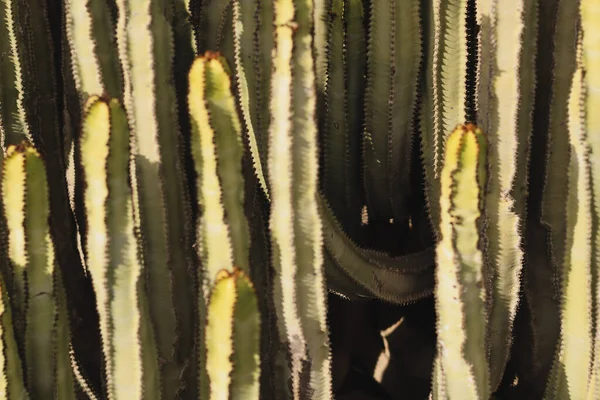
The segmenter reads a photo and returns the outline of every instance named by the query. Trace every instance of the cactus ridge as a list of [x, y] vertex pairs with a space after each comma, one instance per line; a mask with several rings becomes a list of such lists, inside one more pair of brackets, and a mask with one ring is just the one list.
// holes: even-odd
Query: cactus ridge
[[65, 399], [333, 399], [406, 397], [439, 399], [544, 398], [594, 399], [600, 395], [599, 170], [600, 5], [597, 0], [556, 1], [442, 0], [110, 0], [0, 0], [0, 398]]

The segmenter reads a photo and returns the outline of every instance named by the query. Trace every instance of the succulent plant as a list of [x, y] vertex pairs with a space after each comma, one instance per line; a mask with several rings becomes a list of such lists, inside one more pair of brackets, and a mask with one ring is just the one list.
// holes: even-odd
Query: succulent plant
[[386, 399], [597, 398], [600, 385], [598, 293], [600, 187], [598, 122], [600, 65], [600, 3], [596, 0], [268, 0], [0, 0], [0, 399]]

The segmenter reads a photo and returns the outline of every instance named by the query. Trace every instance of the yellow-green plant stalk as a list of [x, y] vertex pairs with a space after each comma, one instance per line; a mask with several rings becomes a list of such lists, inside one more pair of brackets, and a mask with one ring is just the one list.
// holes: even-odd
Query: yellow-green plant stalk
[[[592, 261], [591, 267], [597, 274], [600, 269], [600, 233], [599, 229], [600, 213], [600, 118], [598, 111], [600, 107], [600, 29], [597, 24], [600, 19], [600, 3], [588, 0], [581, 0], [581, 22], [583, 30], [581, 63], [583, 68], [583, 76], [582, 111], [581, 115], [585, 117], [583, 124], [589, 150], [588, 160], [590, 167], [592, 198], [593, 202], [592, 207], [593, 223], [591, 231]], [[596, 282], [597, 286], [594, 290], [593, 294], [596, 306], [594, 319], [595, 323], [595, 344], [590, 387], [588, 394], [588, 399], [598, 398], [600, 394], [600, 312], [598, 306], [600, 302], [600, 285]]]
[[440, 221], [439, 201], [440, 197], [440, 177], [444, 155], [444, 148], [448, 137], [457, 125], [463, 123], [467, 118], [467, 71], [468, 43], [471, 38], [467, 34], [466, 20], [468, 0], [436, 0], [425, 10], [429, 15], [429, 39], [426, 63], [425, 82], [421, 107], [421, 148], [427, 188], [426, 192], [428, 209], [433, 228], [437, 235]]
[[[231, 87], [229, 70], [224, 59], [215, 53], [207, 53], [202, 57], [196, 59], [189, 73], [189, 86], [188, 101], [192, 130], [192, 152], [197, 173], [198, 201], [200, 216], [198, 223], [198, 251], [202, 265], [198, 277], [200, 285], [197, 296], [197, 306], [199, 326], [198, 336], [200, 343], [204, 343], [204, 326], [207, 316], [206, 302], [219, 272], [223, 270], [233, 272], [233, 265], [237, 266], [249, 275], [249, 228], [244, 212], [244, 187], [242, 175], [242, 153], [241, 128]], [[199, 358], [199, 377], [200, 397], [205, 399], [209, 392], [207, 381], [204, 351], [200, 349]]]
[[133, 200], [129, 184], [129, 130], [125, 112], [117, 100], [107, 101], [91, 96], [84, 122], [80, 146], [82, 167], [85, 186], [83, 196], [87, 218], [86, 246], [87, 263], [95, 290], [101, 331], [107, 398], [112, 399], [161, 399], [160, 380], [156, 347], [150, 321], [142, 271], [142, 261], [138, 254], [138, 245], [134, 232]]
[[488, 351], [491, 371], [491, 388], [495, 391], [501, 383], [505, 366], [509, 359], [512, 340], [512, 329], [519, 301], [521, 272], [524, 260], [523, 247], [523, 235], [526, 220], [527, 182], [535, 80], [535, 49], [537, 34], [537, 2], [530, 0], [521, 0], [509, 3], [495, 0], [478, 0], [476, 4], [477, 18], [480, 29], [478, 38], [479, 50], [476, 94], [477, 100], [477, 123], [491, 144], [488, 156], [488, 193], [485, 206], [488, 224], [486, 229], [487, 247], [485, 256], [487, 265], [485, 272], [488, 308]]
[[600, 82], [597, 75], [600, 71], [599, 45], [600, 31], [596, 25], [600, 14], [600, 7], [592, 2], [582, 0], [579, 5], [580, 26], [577, 32], [577, 47], [567, 106], [567, 129], [570, 149], [569, 153], [566, 219], [566, 241], [564, 247], [564, 260], [561, 266], [562, 279], [561, 314], [561, 329], [559, 343], [550, 375], [545, 396], [549, 399], [573, 398], [594, 399], [599, 395], [599, 366], [598, 301], [600, 297], [597, 278], [599, 269], [600, 241], [598, 233], [600, 181], [600, 171], [598, 157], [600, 150], [600, 125], [597, 113], [600, 97], [597, 92]]
[[[397, 0], [395, 1], [372, 1], [370, 13], [367, 76], [367, 84], [365, 92], [365, 126], [363, 144], [364, 178], [365, 192], [370, 218], [375, 220], [386, 221], [392, 218], [399, 220], [407, 220], [410, 216], [409, 202], [411, 198], [411, 153], [414, 128], [413, 119], [416, 105], [419, 70], [421, 59], [421, 37], [419, 12], [420, 0]], [[454, 80], [460, 79], [460, 56], [456, 60], [456, 74], [452, 75], [446, 64], [442, 73], [444, 94], [454, 101], [459, 101], [464, 95], [452, 93], [456, 90]], [[461, 15], [461, 8], [454, 5], [448, 5], [448, 10], [444, 11], [444, 18], [453, 12], [452, 6], [457, 9], [456, 18]], [[456, 112], [456, 116], [443, 116], [452, 121], [460, 114]], [[459, 43], [448, 44], [442, 41], [444, 45], [460, 47]], [[450, 122], [444, 121], [444, 130]], [[343, 166], [344, 162], [335, 161]], [[449, 31], [448, 36], [455, 32]]]
[[234, 268], [233, 271], [223, 270], [218, 273], [209, 298], [208, 307], [206, 333], [206, 363], [210, 387], [210, 400], [258, 400], [259, 394], [260, 361], [259, 352], [260, 320], [256, 295], [252, 284], [247, 276], [240, 269]]
[[[274, 276], [274, 297], [281, 340], [289, 352], [291, 394], [294, 399], [309, 398], [332, 399], [331, 365], [326, 317], [327, 294], [323, 275], [322, 228], [317, 202], [318, 188], [317, 178], [318, 166], [317, 140], [316, 93], [311, 31], [313, 27], [313, 2], [305, 0], [277, 0], [274, 4], [274, 44], [271, 82], [268, 172], [270, 188], [271, 204], [270, 227]], [[308, 383], [300, 384], [305, 378]]]
[[173, 77], [173, 63], [174, 51], [172, 22], [174, 5], [168, 0], [117, 0], [117, 13], [116, 36], [124, 83], [123, 99], [131, 132], [131, 142], [133, 157], [130, 175], [132, 183], [136, 229], [142, 236], [143, 260], [148, 272], [146, 276], [148, 291], [153, 294], [148, 299], [161, 365], [162, 393], [168, 397], [179, 391], [183, 366], [190, 361], [190, 352], [183, 354], [174, 351], [182, 340], [190, 342], [195, 320], [194, 301], [192, 238], [193, 233], [188, 189], [185, 185], [186, 175], [183, 167], [177, 108]]
[[[22, 353], [27, 388], [32, 398], [43, 398], [54, 395], [67, 399], [75, 399], [74, 383], [67, 346], [57, 345], [70, 342], [66, 309], [60, 271], [57, 267], [49, 224], [49, 207], [48, 188], [45, 165], [37, 151], [28, 144], [24, 143], [18, 146], [9, 146], [3, 166], [2, 178], [2, 196], [8, 231], [8, 253], [13, 279], [12, 286], [15, 293], [12, 306], [14, 318], [22, 320], [15, 330], [16, 334], [21, 336]], [[14, 390], [20, 390], [13, 377]], [[10, 363], [16, 367], [14, 358]]]
[[[484, 259], [481, 222], [485, 203], [487, 144], [486, 138], [480, 129], [472, 124], [458, 126], [448, 138], [445, 148], [445, 157], [441, 173], [440, 228], [441, 239], [436, 250], [437, 263], [435, 300], [437, 315], [437, 356], [440, 364], [434, 385], [443, 385], [436, 393], [445, 393], [449, 400], [488, 399], [491, 393], [489, 371], [485, 342], [487, 320], [485, 310], [486, 295], [483, 280]], [[439, 376], [439, 371], [443, 372], [443, 382]]]

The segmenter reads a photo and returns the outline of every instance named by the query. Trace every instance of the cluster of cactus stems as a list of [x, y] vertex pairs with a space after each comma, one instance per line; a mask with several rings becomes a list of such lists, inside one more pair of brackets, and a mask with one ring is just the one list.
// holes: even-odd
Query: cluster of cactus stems
[[332, 375], [328, 292], [352, 302], [379, 301], [405, 306], [433, 296], [437, 322], [430, 390], [431, 399], [487, 399], [526, 393], [534, 399], [594, 399], [600, 397], [600, 227], [600, 2], [596, 0], [513, 0], [83, 0], [0, 0], [0, 399], [345, 399]]

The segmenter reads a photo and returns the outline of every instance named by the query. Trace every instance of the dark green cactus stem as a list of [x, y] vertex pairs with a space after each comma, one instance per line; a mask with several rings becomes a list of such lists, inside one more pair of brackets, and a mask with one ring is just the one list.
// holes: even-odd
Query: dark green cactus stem
[[[59, 394], [66, 399], [75, 399], [74, 380], [71, 371], [68, 347], [63, 345], [69, 341], [69, 332], [65, 328], [66, 310], [64, 306], [64, 296], [60, 271], [56, 266], [53, 241], [50, 235], [48, 188], [45, 165], [36, 150], [24, 143], [16, 147], [11, 145], [7, 150], [3, 168], [2, 195], [8, 230], [8, 254], [15, 278], [15, 286], [23, 289], [22, 296], [14, 299], [21, 302], [16, 315], [24, 321], [17, 333], [23, 335], [23, 358], [28, 391], [33, 398], [43, 398], [50, 393]], [[63, 326], [56, 326], [59, 321], [63, 321]], [[61, 341], [61, 346], [56, 346], [56, 341]], [[63, 379], [59, 383], [58, 376]]]
[[[363, 191], [357, 180], [361, 172], [361, 139], [363, 127], [364, 78], [366, 66], [364, 55], [366, 51], [366, 33], [364, 27], [364, 13], [362, 1], [335, 0], [329, 3], [329, 8], [325, 17], [326, 39], [324, 74], [324, 103], [322, 143], [323, 165], [321, 176], [321, 190], [329, 200], [332, 208], [339, 220], [344, 222], [344, 227], [355, 237], [360, 223], [360, 210], [363, 205]], [[315, 41], [320, 37], [316, 34]]]
[[26, 48], [18, 27], [19, 23], [19, 8], [16, 0], [14, 1], [3, 1], [0, 5], [0, 36], [7, 39], [0, 40], [0, 54], [4, 54], [0, 59], [0, 120], [3, 124], [0, 144], [4, 153], [8, 144], [16, 144], [26, 139], [33, 143], [33, 139], [27, 113], [26, 103], [27, 99]]
[[234, 25], [235, 72], [238, 93], [240, 100], [240, 106], [255, 172], [261, 186], [267, 197], [269, 192], [266, 181], [267, 176], [268, 138], [267, 134], [269, 123], [269, 99], [271, 64], [271, 52], [273, 44], [273, 28], [270, 22], [273, 18], [273, 6], [270, 1], [261, 0], [233, 1]]
[[492, 1], [477, 1], [477, 18], [480, 26], [477, 83], [477, 93], [478, 126], [485, 132], [489, 142], [493, 144], [488, 155], [488, 193], [485, 204], [487, 221], [486, 237], [488, 244], [485, 255], [488, 265], [485, 272], [488, 309], [488, 346], [492, 391], [497, 389], [504, 374], [504, 368], [509, 359], [512, 340], [512, 328], [517, 310], [523, 261], [523, 233], [526, 219], [525, 208], [527, 196], [527, 171], [532, 121], [535, 75], [534, 60], [537, 29], [536, 23], [537, 9], [536, 1], [521, 0], [511, 4]]
[[[419, 8], [420, 0], [398, 0], [396, 1], [372, 1], [370, 11], [367, 80], [365, 96], [365, 126], [363, 146], [365, 190], [370, 219], [378, 221], [386, 221], [392, 218], [405, 221], [410, 215], [408, 203], [411, 198], [410, 191], [411, 144], [414, 130], [413, 119], [416, 103], [421, 47]], [[455, 76], [448, 76], [451, 83]]]
[[209, 299], [206, 332], [207, 369], [210, 382], [210, 400], [229, 399], [259, 400], [259, 385], [260, 365], [259, 350], [260, 320], [256, 295], [253, 287], [247, 276], [239, 268], [232, 271], [224, 270], [218, 273]]
[[354, 284], [366, 291], [369, 297], [377, 298], [399, 304], [406, 304], [433, 294], [434, 280], [433, 270], [434, 262], [434, 253], [433, 248], [405, 256], [393, 257], [381, 252], [359, 248], [344, 232], [324, 199], [319, 198], [323, 227], [323, 236], [327, 252], [333, 261], [332, 268], [339, 269], [342, 274]]
[[2, 366], [0, 372], [0, 393], [4, 398], [9, 399], [13, 398], [27, 400], [29, 396], [25, 388], [23, 377], [23, 368], [14, 334], [14, 327], [11, 309], [4, 279], [1, 279], [0, 284], [1, 295], [0, 296], [0, 351], [0, 365]]
[[161, 399], [158, 363], [153, 333], [149, 323], [148, 304], [144, 287], [141, 261], [138, 255], [138, 247], [134, 232], [133, 207], [129, 179], [129, 131], [125, 112], [116, 100], [105, 101], [91, 96], [84, 124], [80, 147], [85, 186], [84, 199], [87, 217], [86, 251], [88, 267], [93, 281], [96, 294], [103, 346], [107, 397], [111, 399]]
[[[491, 393], [490, 386], [489, 366], [486, 358], [485, 339], [486, 326], [485, 307], [486, 295], [483, 283], [483, 269], [484, 261], [481, 225], [485, 197], [487, 158], [487, 143], [482, 131], [473, 125], [459, 126], [449, 137], [445, 147], [445, 157], [441, 173], [440, 228], [441, 239], [437, 247], [437, 260], [435, 301], [438, 319], [437, 324], [438, 343], [437, 347], [436, 374], [433, 384], [443, 386], [437, 389], [438, 394], [443, 393], [451, 400], [488, 399]], [[438, 376], [443, 371], [443, 382]]]

